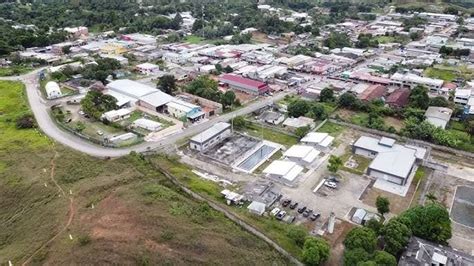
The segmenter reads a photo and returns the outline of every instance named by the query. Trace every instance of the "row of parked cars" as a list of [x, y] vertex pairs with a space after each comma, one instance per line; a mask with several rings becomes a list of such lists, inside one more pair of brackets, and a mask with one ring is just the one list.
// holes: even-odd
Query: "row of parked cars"
[[[282, 207], [287, 207], [292, 210], [297, 209], [297, 212], [302, 215], [302, 216], [311, 220], [311, 221], [315, 221], [320, 217], [320, 213], [314, 212], [310, 209], [305, 206], [298, 208], [298, 202], [292, 202], [291, 199], [284, 199], [281, 203]], [[273, 216], [278, 220], [290, 223], [294, 222], [294, 221], [296, 217], [291, 215], [287, 215], [286, 211], [277, 207], [276, 207], [269, 213]]]

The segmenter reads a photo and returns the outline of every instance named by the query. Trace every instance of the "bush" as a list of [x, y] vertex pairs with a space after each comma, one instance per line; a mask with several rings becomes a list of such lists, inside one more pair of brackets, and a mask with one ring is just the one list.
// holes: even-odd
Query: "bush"
[[91, 241], [91, 239], [89, 235], [81, 235], [80, 237], [79, 235], [78, 242], [80, 246], [84, 246], [90, 243]]
[[304, 228], [300, 226], [291, 226], [288, 230], [286, 234], [286, 235], [294, 241], [298, 246], [302, 247], [305, 242], [305, 240], [308, 235], [307, 230]]
[[34, 128], [36, 127], [36, 123], [34, 118], [33, 115], [29, 114], [25, 114], [16, 119], [16, 125], [17, 129], [25, 129]]
[[351, 250], [360, 248], [365, 250], [367, 253], [371, 253], [375, 250], [377, 242], [377, 237], [374, 231], [369, 228], [359, 227], [351, 230], [346, 237], [344, 241], [344, 245], [347, 250]]

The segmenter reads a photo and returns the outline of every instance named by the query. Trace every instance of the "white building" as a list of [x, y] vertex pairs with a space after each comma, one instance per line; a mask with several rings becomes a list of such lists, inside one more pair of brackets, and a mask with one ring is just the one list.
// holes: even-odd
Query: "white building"
[[440, 93], [440, 91], [444, 83], [444, 81], [440, 79], [436, 79], [424, 77], [409, 73], [407, 74], [395, 73], [391, 78], [395, 83], [400, 85], [407, 86], [413, 88], [419, 85], [426, 86], [431, 92]]
[[255, 201], [251, 201], [253, 202], [246, 208], [250, 211], [248, 212], [259, 215], [263, 215], [265, 211], [266, 205], [263, 203]]
[[314, 162], [320, 153], [320, 151], [319, 151], [314, 148], [310, 146], [300, 145], [294, 145], [291, 147], [286, 151], [285, 150], [284, 156], [288, 159], [296, 163], [303, 165], [308, 165]]
[[457, 89], [456, 92], [455, 90], [454, 101], [456, 104], [465, 105], [467, 104], [470, 98], [474, 97], [474, 89], [473, 91], [470, 87], [469, 89]]
[[45, 86], [45, 88], [47, 99], [55, 99], [61, 97], [62, 97], [62, 93], [60, 89], [60, 87], [58, 83], [53, 81], [49, 81]]
[[116, 110], [113, 110], [106, 112], [103, 114], [102, 113], [101, 119], [105, 119], [110, 122], [116, 122], [130, 117], [131, 111], [127, 109], [120, 109]]
[[454, 111], [450, 109], [445, 107], [439, 107], [431, 106], [426, 110], [425, 115], [426, 119], [429, 123], [434, 125], [443, 129], [445, 129], [445, 128], [449, 121], [453, 112]]
[[162, 128], [162, 124], [158, 122], [151, 120], [143, 118], [141, 118], [136, 120], [132, 123], [132, 127], [137, 128], [141, 128], [150, 131], [154, 132], [158, 131]]
[[[134, 105], [137, 100], [146, 96], [154, 93], [159, 92], [159, 90], [150, 86], [134, 81], [126, 79], [122, 79], [120, 80], [116, 80], [111, 82], [106, 86], [107, 90], [106, 94], [110, 95], [116, 98], [118, 101], [117, 106], [129, 105]], [[172, 96], [168, 96], [172, 98]]]
[[166, 104], [168, 113], [174, 117], [179, 119], [184, 117], [192, 121], [196, 121], [202, 118], [204, 118], [205, 114], [202, 110], [201, 107], [188, 102], [183, 101], [178, 99], [174, 99]]
[[334, 137], [331, 136], [327, 133], [317, 132], [311, 132], [306, 135], [306, 136], [302, 138], [300, 142], [306, 145], [308, 145], [312, 146], [321, 151], [328, 151], [330, 147], [334, 140]]
[[367, 174], [376, 178], [381, 178], [386, 181], [399, 185], [405, 185], [408, 179], [411, 174], [417, 160], [423, 160], [427, 151], [419, 147], [405, 146], [396, 144], [394, 139], [383, 137], [380, 139], [366, 136], [362, 136], [352, 145], [353, 153], [366, 157], [374, 159], [367, 169]]
[[223, 122], [218, 122], [211, 127], [190, 139], [190, 148], [199, 151], [205, 151], [215, 145], [219, 143], [223, 140], [228, 137], [232, 134], [231, 129], [231, 124]]
[[281, 181], [288, 184], [292, 184], [296, 178], [300, 175], [304, 168], [292, 161], [274, 160], [268, 167], [263, 170], [263, 173], [270, 177]]

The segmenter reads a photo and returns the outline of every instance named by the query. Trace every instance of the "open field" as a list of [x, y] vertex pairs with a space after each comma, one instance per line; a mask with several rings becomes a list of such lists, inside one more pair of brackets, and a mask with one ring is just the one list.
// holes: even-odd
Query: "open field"
[[251, 122], [250, 124], [245, 131], [246, 132], [250, 135], [259, 138], [263, 137], [264, 139], [284, 145], [288, 147], [298, 143], [298, 138], [294, 136], [278, 132], [259, 125]]
[[[0, 262], [11, 260], [14, 265], [18, 265], [32, 257], [31, 264], [69, 265], [74, 264], [137, 264], [141, 265], [172, 264], [230, 264], [288, 265], [288, 261], [264, 242], [247, 232], [206, 205], [188, 198], [152, 167], [143, 156], [134, 155], [112, 160], [103, 160], [80, 154], [53, 143], [34, 129], [15, 129], [15, 118], [28, 110], [23, 93], [23, 85], [16, 83], [0, 82], [0, 125], [1, 129], [0, 156], [0, 250]], [[211, 189], [197, 181], [191, 183], [196, 190], [218, 193], [218, 188]]]
[[19, 66], [13, 66], [9, 67], [0, 67], [0, 77], [3, 76], [8, 76], [21, 75], [29, 72], [33, 69], [31, 67]]

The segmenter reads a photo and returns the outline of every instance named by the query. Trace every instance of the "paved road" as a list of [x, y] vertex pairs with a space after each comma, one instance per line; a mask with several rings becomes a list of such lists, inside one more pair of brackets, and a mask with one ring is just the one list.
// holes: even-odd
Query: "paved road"
[[23, 82], [26, 86], [26, 90], [30, 107], [36, 119], [39, 128], [48, 136], [58, 142], [75, 150], [97, 157], [118, 157], [126, 155], [132, 151], [139, 152], [144, 152], [149, 150], [153, 150], [170, 145], [183, 138], [192, 136], [210, 127], [217, 122], [228, 121], [235, 116], [244, 115], [255, 111], [274, 102], [282, 99], [287, 93], [282, 93], [263, 99], [230, 113], [215, 117], [210, 120], [192, 126], [185, 129], [181, 132], [168, 136], [157, 142], [145, 142], [130, 147], [122, 148], [110, 148], [99, 146], [63, 130], [57, 126], [48, 113], [49, 109], [45, 100], [42, 98], [40, 90], [37, 89], [39, 85], [37, 74], [39, 70], [17, 77], [12, 77], [0, 78], [0, 80], [15, 80]]

